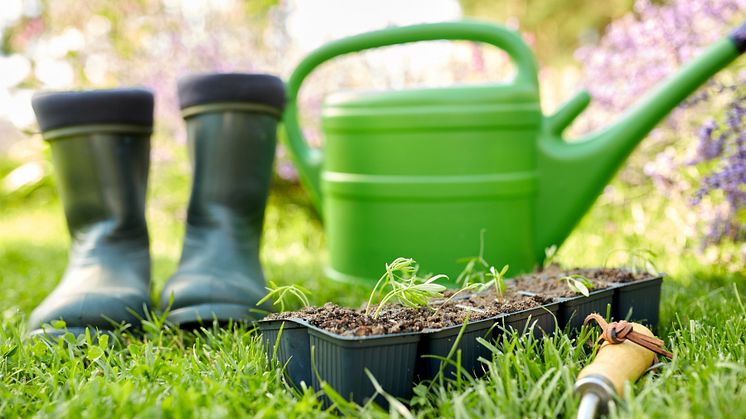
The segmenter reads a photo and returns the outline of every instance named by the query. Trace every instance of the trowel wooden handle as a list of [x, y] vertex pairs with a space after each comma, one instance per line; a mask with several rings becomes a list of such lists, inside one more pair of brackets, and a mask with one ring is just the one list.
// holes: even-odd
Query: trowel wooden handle
[[[612, 385], [619, 396], [623, 395], [624, 383], [628, 381], [635, 382], [654, 362], [656, 353], [628, 340], [626, 340], [619, 344], [611, 344], [605, 341], [599, 349], [594, 361], [580, 372], [578, 379], [591, 375], [604, 377]], [[653, 333], [647, 328], [637, 323], [632, 323], [634, 331], [652, 337]]]

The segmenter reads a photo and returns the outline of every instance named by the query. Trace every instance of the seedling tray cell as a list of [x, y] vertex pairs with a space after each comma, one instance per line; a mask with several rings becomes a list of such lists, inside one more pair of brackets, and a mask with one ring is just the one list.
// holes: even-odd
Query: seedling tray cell
[[[456, 343], [456, 348], [450, 360], [455, 362], [457, 358], [457, 351], [461, 350], [461, 367], [469, 373], [479, 376], [484, 372], [483, 363], [479, 361], [479, 358], [491, 359], [491, 355], [489, 349], [476, 340], [480, 337], [492, 342], [492, 331], [495, 326], [495, 318], [492, 318], [462, 325], [454, 326], [434, 331], [423, 331], [418, 351], [416, 375], [419, 380], [432, 380], [443, 368], [443, 377], [454, 378], [458, 370], [452, 363], [442, 360], [447, 357]], [[457, 339], [462, 328], [464, 328], [463, 334], [457, 344]]]
[[564, 299], [560, 301], [558, 313], [558, 320], [559, 326], [562, 330], [579, 331], [586, 316], [594, 312], [601, 314], [602, 316], [606, 316], [607, 312], [607, 307], [613, 304], [614, 294], [615, 289], [612, 287], [605, 289], [591, 292], [588, 297], [583, 296]]
[[311, 362], [308, 329], [303, 321], [289, 320], [264, 320], [259, 322], [259, 327], [264, 339], [266, 353], [270, 362], [275, 354], [279, 363], [285, 367], [284, 371], [287, 379], [295, 388], [300, 388], [300, 383], [304, 382], [308, 385], [312, 385], [311, 374]]
[[[313, 374], [312, 382], [315, 389], [321, 389], [321, 381], [325, 382], [344, 398], [360, 404], [365, 403], [375, 392], [374, 386], [365, 371], [367, 368], [386, 392], [394, 397], [407, 399], [411, 397], [414, 379], [415, 363], [420, 334], [416, 333], [361, 337], [351, 337], [332, 334], [309, 325], [309, 341], [312, 349], [313, 366], [319, 374]], [[385, 400], [379, 396], [375, 401], [382, 405], [386, 405]]]
[[550, 335], [554, 334], [557, 324], [557, 315], [559, 307], [559, 302], [555, 302], [537, 307], [513, 313], [500, 317], [498, 322], [501, 326], [501, 330], [496, 328], [494, 333], [496, 340], [498, 335], [503, 329], [508, 330], [512, 329], [522, 333], [527, 332], [530, 326], [535, 338], [540, 338], [545, 335]]
[[659, 319], [660, 296], [662, 281], [662, 276], [650, 279], [631, 283], [620, 284], [615, 290], [613, 308], [613, 315], [614, 319], [624, 319], [641, 323], [648, 325], [654, 330], [656, 330]]

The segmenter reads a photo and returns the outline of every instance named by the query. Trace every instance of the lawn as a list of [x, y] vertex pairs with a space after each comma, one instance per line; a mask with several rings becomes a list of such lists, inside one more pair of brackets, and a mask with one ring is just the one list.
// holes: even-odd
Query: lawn
[[[233, 416], [288, 417], [335, 416], [333, 411], [324, 410], [311, 389], [299, 394], [286, 387], [277, 366], [266, 362], [257, 331], [246, 327], [206, 328], [195, 333], [169, 329], [157, 316], [146, 323], [144, 336], [133, 337], [124, 332], [107, 341], [67, 338], [55, 344], [24, 341], [25, 317], [55, 285], [65, 266], [68, 240], [60, 203], [51, 193], [0, 207], [0, 416], [167, 417], [229, 417]], [[568, 265], [600, 266], [614, 249], [651, 249], [657, 253], [656, 266], [669, 274], [663, 286], [660, 333], [675, 354], [674, 359], [629, 388], [623, 400], [612, 408], [611, 417], [746, 417], [746, 280], [716, 264], [706, 265], [691, 251], [682, 251], [666, 211], [666, 201], [649, 188], [632, 189], [617, 185], [623, 199], [601, 198], [558, 254], [561, 262]], [[592, 350], [586, 344], [588, 332], [573, 340], [562, 334], [540, 341], [508, 335], [495, 347], [492, 359], [486, 362], [487, 376], [478, 380], [464, 379], [419, 386], [404, 415], [420, 417], [545, 417], [572, 416], [579, 402], [571, 390], [576, 373], [591, 359]], [[298, 283], [310, 289], [313, 304], [329, 301], [357, 306], [364, 300], [367, 290], [324, 280], [322, 270], [325, 255], [322, 226], [314, 215], [303, 192], [291, 185], [276, 186], [268, 208], [262, 254], [267, 277], [281, 284]], [[154, 163], [148, 211], [154, 263], [153, 296], [157, 294], [177, 264], [188, 187], [184, 165]], [[390, 414], [376, 406], [337, 406], [345, 415], [384, 416]]]

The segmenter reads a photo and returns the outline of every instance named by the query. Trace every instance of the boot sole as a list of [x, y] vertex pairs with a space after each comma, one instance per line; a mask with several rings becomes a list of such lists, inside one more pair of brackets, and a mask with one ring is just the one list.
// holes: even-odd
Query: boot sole
[[220, 324], [224, 324], [231, 321], [249, 323], [256, 321], [261, 316], [250, 314], [253, 307], [236, 304], [201, 304], [174, 309], [170, 311], [167, 317], [168, 321], [183, 328], [194, 328], [205, 325], [209, 325], [216, 321]]

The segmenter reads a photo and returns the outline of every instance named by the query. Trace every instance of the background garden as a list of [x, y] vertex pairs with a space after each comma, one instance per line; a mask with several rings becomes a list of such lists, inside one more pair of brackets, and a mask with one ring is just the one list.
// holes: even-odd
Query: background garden
[[[673, 73], [700, 50], [746, 20], [745, 0], [593, 1], [572, 0], [500, 1], [466, 0], [356, 1], [332, 0], [194, 0], [90, 0], [3, 0], [0, 14], [0, 416], [226, 416], [317, 417], [325, 413], [311, 390], [296, 396], [284, 385], [277, 369], [267, 363], [256, 332], [247, 328], [209, 329], [193, 334], [168, 329], [159, 318], [150, 319], [144, 338], [121, 337], [121, 342], [61, 341], [51, 347], [23, 341], [26, 316], [57, 283], [65, 267], [69, 240], [46, 146], [37, 133], [29, 101], [34, 90], [146, 85], [157, 93], [157, 119], [147, 205], [153, 259], [153, 293], [155, 297], [175, 267], [181, 245], [190, 177], [183, 127], [175, 97], [177, 76], [200, 71], [265, 71], [287, 77], [302, 56], [323, 43], [342, 36], [393, 25], [471, 17], [506, 24], [522, 32], [538, 55], [544, 109], [547, 114], [582, 87], [595, 97], [590, 111], [571, 129], [576, 135], [607, 123], [658, 82]], [[640, 264], [640, 254], [669, 276], [663, 286], [660, 333], [676, 356], [655, 375], [647, 375], [612, 411], [612, 416], [652, 417], [746, 417], [746, 101], [746, 59], [741, 58], [680, 107], [643, 142], [557, 254], [564, 265]], [[444, 383], [429, 390], [419, 388], [407, 411], [392, 412], [404, 416], [561, 416], [574, 414], [577, 404], [571, 390], [575, 375], [591, 358], [582, 340], [558, 336], [542, 343], [507, 337], [496, 350], [485, 379]], [[383, 49], [336, 60], [313, 74], [300, 98], [311, 140], [322, 144], [316, 124], [324, 94], [341, 89], [385, 89], [502, 80], [511, 71], [501, 53], [473, 43], [430, 43]], [[361, 304], [369, 290], [327, 281], [323, 278], [324, 242], [322, 227], [281, 148], [263, 237], [262, 256], [267, 277], [279, 284], [299, 283], [310, 290], [312, 303]], [[389, 415], [376, 407], [338, 406], [345, 414]]]

